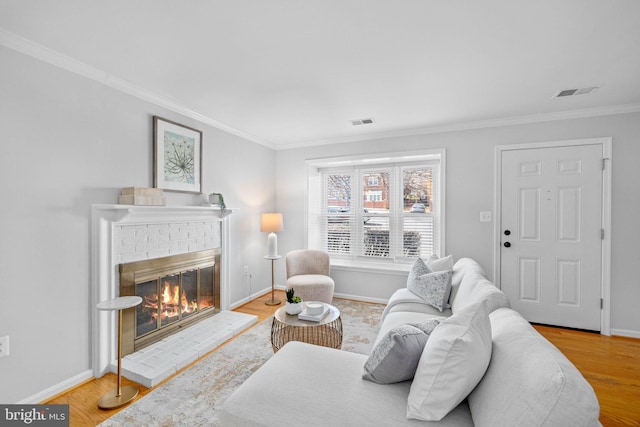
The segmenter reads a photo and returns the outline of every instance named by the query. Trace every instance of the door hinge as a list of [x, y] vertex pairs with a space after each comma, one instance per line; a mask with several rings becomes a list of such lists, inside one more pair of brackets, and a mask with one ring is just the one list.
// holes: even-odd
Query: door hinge
[[608, 158], [602, 158], [601, 170], [602, 168], [603, 172], [606, 168], [606, 161], [610, 159]]
[[604, 240], [605, 238], [605, 229], [602, 228], [601, 231], [601, 240]]
[[600, 302], [600, 309], [603, 309], [604, 303], [603, 299], [601, 297]]

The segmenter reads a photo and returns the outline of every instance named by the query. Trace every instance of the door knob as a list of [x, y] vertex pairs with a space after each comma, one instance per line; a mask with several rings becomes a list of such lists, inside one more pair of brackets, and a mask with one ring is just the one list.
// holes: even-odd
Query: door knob
[[511, 231], [507, 229], [507, 230], [504, 231], [504, 234], [508, 236], [511, 234]]
[[511, 247], [511, 243], [509, 242], [505, 242], [504, 245], [504, 247], [508, 248]]

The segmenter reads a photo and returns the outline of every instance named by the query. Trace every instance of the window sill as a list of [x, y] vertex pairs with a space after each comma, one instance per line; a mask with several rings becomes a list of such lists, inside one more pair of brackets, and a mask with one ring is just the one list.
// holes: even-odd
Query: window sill
[[406, 276], [412, 267], [412, 264], [383, 263], [379, 262], [356, 261], [340, 259], [331, 259], [331, 270], [348, 271], [352, 271], [370, 273], [374, 273]]

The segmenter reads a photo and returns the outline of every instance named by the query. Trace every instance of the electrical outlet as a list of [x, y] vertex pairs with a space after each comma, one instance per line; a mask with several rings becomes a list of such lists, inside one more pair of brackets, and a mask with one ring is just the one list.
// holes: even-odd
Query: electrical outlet
[[243, 269], [243, 273], [246, 277], [247, 276], [250, 274], [249, 270], [249, 266], [244, 266]]
[[9, 356], [9, 336], [3, 336], [5, 337], [0, 337], [0, 358], [2, 357]]

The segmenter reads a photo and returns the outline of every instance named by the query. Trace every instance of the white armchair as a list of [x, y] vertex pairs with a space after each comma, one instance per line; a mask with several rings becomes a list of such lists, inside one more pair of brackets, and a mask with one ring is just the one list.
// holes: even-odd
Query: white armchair
[[330, 270], [330, 262], [328, 253], [319, 250], [305, 249], [290, 251], [286, 256], [287, 289], [293, 288], [296, 295], [300, 296], [303, 301], [319, 301], [330, 304], [332, 302], [335, 285], [334, 280], [329, 276]]

